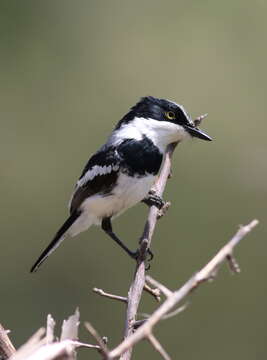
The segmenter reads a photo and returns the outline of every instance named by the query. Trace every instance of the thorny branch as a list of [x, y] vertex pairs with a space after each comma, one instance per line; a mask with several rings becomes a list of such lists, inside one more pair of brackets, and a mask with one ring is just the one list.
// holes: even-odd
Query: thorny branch
[[258, 224], [258, 220], [254, 220], [245, 226], [242, 226], [231, 240], [199, 271], [195, 274], [178, 290], [174, 291], [172, 295], [168, 296], [164, 303], [153, 313], [147, 321], [128, 337], [119, 345], [109, 353], [108, 359], [114, 359], [120, 356], [124, 353], [127, 353], [129, 349], [133, 347], [136, 343], [145, 338], [149, 338], [152, 333], [153, 327], [176, 306], [193, 290], [197, 288], [201, 283], [214, 278], [214, 275], [223, 261], [229, 261], [229, 254], [232, 260], [233, 258], [233, 251], [235, 247], [243, 238], [246, 235]]
[[[143, 339], [147, 339], [159, 354], [166, 360], [171, 359], [160, 343], [153, 334], [153, 328], [160, 321], [176, 314], [183, 310], [184, 306], [173, 311], [184, 298], [204, 282], [214, 278], [220, 265], [225, 261], [227, 261], [231, 270], [235, 272], [240, 272], [239, 267], [233, 255], [233, 251], [236, 245], [258, 224], [258, 220], [253, 220], [248, 225], [242, 226], [228, 243], [220, 249], [216, 255], [199, 271], [192, 276], [180, 289], [173, 291], [170, 290], [160, 283], [149, 276], [146, 277], [146, 281], [155, 286], [166, 296], [166, 300], [156, 310], [151, 316], [146, 319], [140, 321], [139, 326], [132, 325], [135, 330], [116, 347], [110, 351], [106, 345], [106, 340], [102, 338], [90, 324], [86, 322], [86, 327], [95, 339], [98, 345], [87, 344], [78, 341], [79, 312], [78, 311], [63, 323], [60, 341], [53, 342], [54, 338], [54, 330], [55, 322], [49, 314], [47, 321], [47, 325], [46, 336], [44, 337], [45, 330], [41, 329], [24, 345], [16, 352], [9, 339], [7, 340], [7, 333], [1, 326], [0, 331], [0, 359], [21, 360], [76, 360], [75, 349], [79, 347], [84, 347], [98, 350], [104, 359], [111, 360], [120, 357], [122, 358], [123, 354], [131, 354], [128, 349], [132, 349], [134, 345]], [[6, 344], [8, 344], [9, 350], [6, 350]]]

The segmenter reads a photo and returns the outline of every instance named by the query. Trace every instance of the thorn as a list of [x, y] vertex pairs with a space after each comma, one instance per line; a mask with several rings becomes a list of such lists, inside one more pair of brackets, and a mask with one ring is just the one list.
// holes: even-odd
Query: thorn
[[235, 258], [234, 258], [232, 254], [228, 254], [226, 258], [227, 259], [230, 270], [234, 273], [240, 273], [241, 271], [240, 267], [238, 263]]
[[144, 291], [145, 291], [153, 296], [157, 302], [160, 302], [161, 300], [161, 292], [159, 288], [152, 288], [147, 284], [145, 283], [144, 287]]
[[158, 209], [157, 219], [159, 219], [163, 217], [167, 212], [170, 206], [171, 206], [171, 202], [165, 202], [165, 203], [161, 209], [159, 211]]

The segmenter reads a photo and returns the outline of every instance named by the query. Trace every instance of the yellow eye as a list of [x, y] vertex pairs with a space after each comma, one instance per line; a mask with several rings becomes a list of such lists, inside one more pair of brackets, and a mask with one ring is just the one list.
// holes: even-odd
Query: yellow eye
[[176, 119], [175, 118], [175, 113], [171, 111], [169, 111], [165, 113], [166, 118], [170, 120]]

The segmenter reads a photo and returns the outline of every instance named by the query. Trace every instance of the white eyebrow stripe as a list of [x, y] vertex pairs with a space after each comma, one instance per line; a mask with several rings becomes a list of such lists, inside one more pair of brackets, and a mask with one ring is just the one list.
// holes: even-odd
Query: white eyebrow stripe
[[111, 173], [113, 171], [118, 171], [119, 169], [119, 165], [112, 164], [107, 166], [106, 165], [104, 166], [95, 165], [86, 172], [82, 178], [78, 180], [77, 185], [78, 187], [82, 186], [86, 183], [94, 178], [94, 177], [99, 176]]
[[182, 110], [186, 118], [188, 119], [189, 123], [191, 123], [193, 126], [193, 122], [190, 116], [185, 109], [183, 105], [177, 104], [176, 102], [169, 100], [167, 100], [171, 103], [172, 103], [178, 107]]

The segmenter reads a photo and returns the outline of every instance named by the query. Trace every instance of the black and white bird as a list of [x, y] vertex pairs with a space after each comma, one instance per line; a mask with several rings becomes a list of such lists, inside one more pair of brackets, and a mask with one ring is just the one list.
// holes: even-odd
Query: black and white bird
[[118, 123], [105, 143], [88, 161], [76, 185], [69, 204], [70, 216], [58, 231], [52, 241], [42, 253], [30, 271], [35, 272], [43, 262], [60, 244], [67, 237], [73, 237], [86, 230], [92, 225], [98, 225], [132, 257], [136, 257], [137, 253], [130, 250], [115, 234], [112, 229], [111, 220], [119, 215], [129, 208], [142, 201], [150, 205], [162, 206], [162, 200], [150, 191], [159, 172], [168, 145], [186, 138], [194, 137], [209, 141], [212, 139], [197, 127], [183, 107], [172, 101], [148, 96], [141, 99]]

